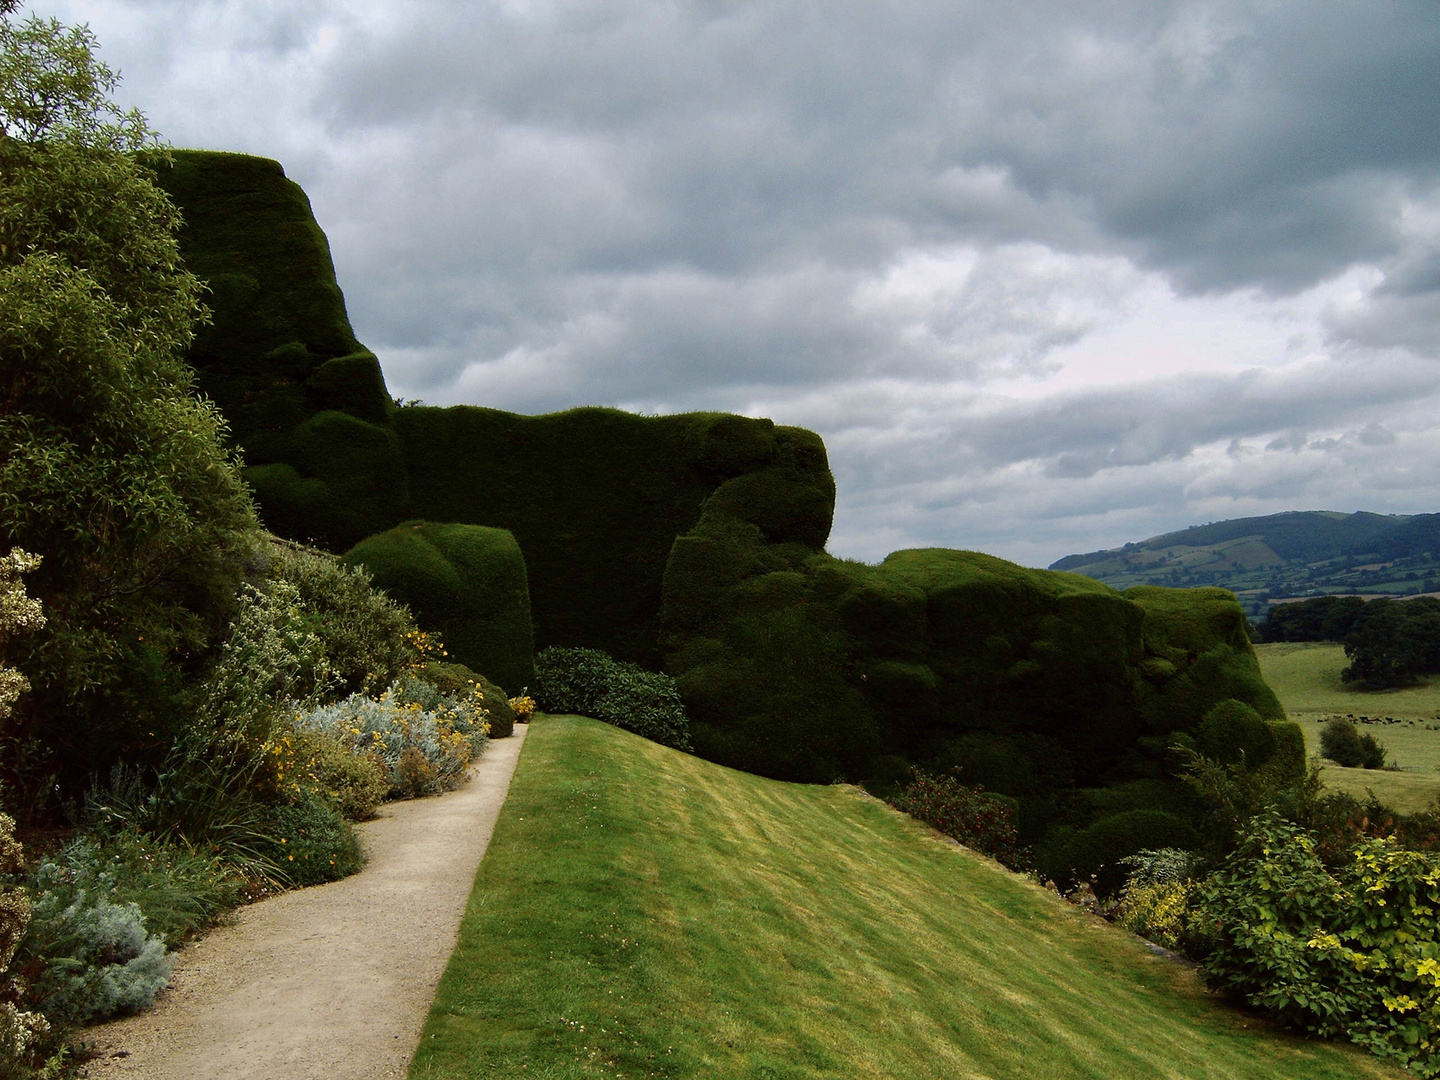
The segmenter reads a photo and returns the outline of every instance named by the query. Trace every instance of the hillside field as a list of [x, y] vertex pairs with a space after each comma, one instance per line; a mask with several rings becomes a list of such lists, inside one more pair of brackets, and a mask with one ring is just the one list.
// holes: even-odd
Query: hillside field
[[536, 719], [409, 1074], [413, 1080], [471, 1077], [702, 1077], [792, 1080], [815, 1078], [1128, 1078], [1323, 1080], [1404, 1076], [1349, 1046], [1323, 1044], [1275, 1030], [1205, 994], [1190, 971], [1148, 950], [1142, 942], [986, 860], [959, 848], [853, 787], [786, 784], [723, 768], [584, 718]]
[[1406, 813], [1424, 809], [1440, 795], [1440, 680], [1428, 680], [1418, 686], [1386, 691], [1364, 691], [1341, 681], [1340, 673], [1347, 664], [1343, 646], [1335, 643], [1264, 643], [1255, 646], [1264, 676], [1292, 719], [1297, 721], [1305, 732], [1308, 753], [1318, 753], [1320, 730], [1331, 717], [1351, 715], [1395, 722], [1361, 724], [1361, 730], [1375, 735], [1389, 752], [1389, 760], [1401, 771], [1348, 769], [1329, 764], [1322, 766], [1322, 778], [1327, 785], [1363, 798], [1369, 789], [1384, 802]]

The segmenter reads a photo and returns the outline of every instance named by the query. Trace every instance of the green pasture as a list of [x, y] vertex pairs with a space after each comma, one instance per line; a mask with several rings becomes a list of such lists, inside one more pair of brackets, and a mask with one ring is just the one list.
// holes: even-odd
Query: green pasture
[[720, 767], [588, 719], [551, 716], [535, 721], [410, 1071], [411, 1080], [486, 1077], [703, 1077], [790, 1080], [814, 1078], [1186, 1078], [1341, 1078], [1402, 1076], [1357, 1050], [1282, 1033], [1204, 993], [1191, 973], [1124, 933], [992, 863], [955, 846], [852, 787], [787, 784]]
[[1340, 673], [1347, 664], [1343, 646], [1336, 643], [1266, 643], [1255, 647], [1264, 676], [1292, 719], [1297, 721], [1306, 735], [1308, 753], [1318, 753], [1320, 730], [1334, 716], [1368, 717], [1382, 722], [1361, 725], [1361, 730], [1375, 735], [1389, 752], [1389, 760], [1399, 771], [1350, 769], [1325, 764], [1321, 776], [1328, 786], [1362, 797], [1370, 790], [1383, 802], [1406, 813], [1426, 808], [1440, 795], [1440, 680], [1427, 681], [1413, 687], [1381, 691], [1366, 691], [1341, 681]]

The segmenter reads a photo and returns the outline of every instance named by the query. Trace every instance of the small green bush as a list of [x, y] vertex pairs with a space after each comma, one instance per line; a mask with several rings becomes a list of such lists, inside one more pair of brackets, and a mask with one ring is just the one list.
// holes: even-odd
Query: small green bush
[[368, 820], [389, 791], [387, 772], [383, 762], [375, 755], [358, 753], [333, 733], [308, 730], [296, 731], [290, 742], [281, 744], [292, 757], [294, 770], [292, 780], [297, 789], [307, 788], [316, 792], [333, 805], [345, 819], [352, 821]]
[[1384, 767], [1387, 752], [1372, 733], [1360, 733], [1353, 722], [1343, 718], [1334, 718], [1322, 729], [1320, 739], [1321, 754], [1341, 767], [1375, 769]]
[[1130, 869], [1118, 899], [1113, 919], [1127, 929], [1167, 948], [1179, 949], [1185, 940], [1194, 885], [1193, 878], [1195, 859], [1190, 853], [1176, 847], [1142, 851], [1119, 860], [1119, 865]]
[[936, 775], [912, 767], [909, 783], [888, 800], [895, 807], [968, 846], [1013, 867], [1019, 864], [1014, 801], [962, 784], [957, 775]]
[[341, 879], [359, 871], [365, 863], [357, 836], [333, 804], [316, 791], [304, 790], [294, 804], [273, 807], [270, 812], [271, 843], [270, 856], [280, 868], [279, 876], [288, 886], [304, 887]]
[[1256, 710], [1242, 701], [1228, 699], [1219, 703], [1205, 713], [1195, 733], [1197, 747], [1203, 755], [1223, 764], [1244, 764], [1246, 768], [1254, 769], [1265, 763], [1274, 753], [1276, 746], [1276, 735]]
[[1193, 927], [1207, 982], [1296, 1026], [1322, 1036], [1344, 1036], [1383, 1057], [1395, 1058], [1421, 1077], [1440, 1077], [1440, 922], [1440, 855], [1402, 850], [1391, 841], [1364, 838], [1333, 871], [1321, 861], [1313, 835], [1269, 811], [1254, 818], [1221, 869], [1200, 883]]
[[362, 567], [347, 565], [328, 553], [284, 543], [274, 543], [269, 552], [268, 579], [286, 582], [295, 589], [294, 599], [304, 626], [318, 638], [330, 681], [329, 689], [337, 693], [376, 692], [391, 683], [419, 660], [415, 641], [416, 625], [410, 611], [375, 585]]
[[660, 743], [686, 751], [691, 749], [689, 724], [675, 679], [665, 674], [645, 671], [634, 664], [617, 661], [595, 649], [550, 647], [536, 657], [537, 699], [546, 712], [579, 713], [610, 723]]
[[77, 1025], [147, 1009], [167, 983], [176, 958], [167, 952], [164, 936], [149, 929], [139, 903], [125, 899], [124, 866], [112, 865], [101, 845], [82, 839], [40, 862], [29, 885], [33, 897], [31, 919], [17, 954], [16, 967], [26, 976], [34, 1004], [52, 1024]]

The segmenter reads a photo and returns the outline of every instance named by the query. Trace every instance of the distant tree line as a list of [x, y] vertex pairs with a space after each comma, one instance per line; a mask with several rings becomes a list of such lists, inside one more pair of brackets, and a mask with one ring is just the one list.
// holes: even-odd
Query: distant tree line
[[1425, 596], [1402, 601], [1383, 597], [1368, 602], [1353, 596], [1339, 597], [1332, 596], [1273, 606], [1258, 629], [1264, 642], [1335, 641], [1343, 643], [1350, 665], [1342, 673], [1343, 680], [1363, 682], [1376, 688], [1400, 685], [1426, 673], [1440, 672], [1440, 599]]

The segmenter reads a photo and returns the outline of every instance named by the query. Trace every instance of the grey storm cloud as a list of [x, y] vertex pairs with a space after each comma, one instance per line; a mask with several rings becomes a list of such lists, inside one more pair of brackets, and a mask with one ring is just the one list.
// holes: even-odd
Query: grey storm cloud
[[276, 0], [60, 0], [45, 10], [90, 22], [127, 79], [126, 92], [174, 142], [274, 155], [305, 187], [331, 240], [351, 316], [397, 394], [538, 412], [594, 402], [640, 409], [728, 408], [813, 426], [825, 436], [841, 489], [833, 549], [869, 559], [913, 542], [981, 547], [1034, 562], [1219, 517], [1313, 507], [1420, 512], [1440, 502], [1440, 125], [1440, 25], [1432, 0], [1028, 0], [1016, 4], [763, 0], [491, 0], [320, 0], [303, 6]]

